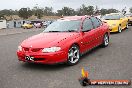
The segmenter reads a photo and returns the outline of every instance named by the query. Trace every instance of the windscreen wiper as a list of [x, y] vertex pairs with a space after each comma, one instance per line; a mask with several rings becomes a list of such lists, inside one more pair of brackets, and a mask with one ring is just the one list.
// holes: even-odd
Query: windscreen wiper
[[75, 30], [68, 30], [68, 32], [78, 32]]

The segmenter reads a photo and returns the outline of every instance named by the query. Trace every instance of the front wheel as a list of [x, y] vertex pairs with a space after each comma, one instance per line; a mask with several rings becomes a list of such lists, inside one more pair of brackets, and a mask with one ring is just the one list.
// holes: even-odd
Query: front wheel
[[120, 34], [122, 31], [122, 29], [120, 25], [119, 24], [118, 31]]
[[68, 53], [68, 57], [67, 64], [70, 65], [74, 65], [78, 63], [80, 59], [80, 54], [79, 47], [77, 45], [73, 45], [69, 50]]
[[107, 47], [109, 44], [109, 38], [108, 34], [105, 34], [103, 40], [102, 46], [105, 47]]

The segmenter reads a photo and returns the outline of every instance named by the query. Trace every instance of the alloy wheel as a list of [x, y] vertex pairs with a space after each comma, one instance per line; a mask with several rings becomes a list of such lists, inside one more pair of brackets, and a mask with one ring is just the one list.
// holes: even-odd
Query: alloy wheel
[[121, 33], [122, 31], [122, 29], [120, 25], [118, 28], [118, 32]]
[[106, 47], [109, 43], [109, 39], [107, 34], [105, 34], [104, 39], [104, 44]]
[[69, 49], [68, 58], [68, 63], [69, 65], [73, 65], [77, 63], [78, 62], [80, 58], [80, 54], [78, 46], [75, 45], [73, 46]]

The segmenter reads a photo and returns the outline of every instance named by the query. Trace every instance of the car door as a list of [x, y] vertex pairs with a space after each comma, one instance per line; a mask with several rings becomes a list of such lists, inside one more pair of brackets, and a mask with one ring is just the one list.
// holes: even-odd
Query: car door
[[96, 47], [98, 45], [103, 42], [102, 41], [103, 36], [101, 35], [103, 35], [102, 28], [102, 23], [99, 19], [95, 17], [91, 17], [90, 19], [92, 20], [93, 24], [94, 27], [92, 31], [94, 32], [94, 40], [95, 38], [94, 43]]
[[93, 27], [92, 21], [88, 18], [87, 18], [83, 21], [82, 28], [81, 38], [82, 36], [81, 40], [82, 38], [81, 42], [82, 50], [81, 48], [82, 52], [83, 52], [92, 48], [93, 48], [94, 44], [94, 32], [92, 31]]

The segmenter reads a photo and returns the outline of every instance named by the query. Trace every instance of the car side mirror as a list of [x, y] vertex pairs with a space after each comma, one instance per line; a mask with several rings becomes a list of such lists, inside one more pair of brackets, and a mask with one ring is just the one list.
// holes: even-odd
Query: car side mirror
[[123, 18], [120, 18], [120, 20], [123, 20]]

